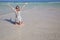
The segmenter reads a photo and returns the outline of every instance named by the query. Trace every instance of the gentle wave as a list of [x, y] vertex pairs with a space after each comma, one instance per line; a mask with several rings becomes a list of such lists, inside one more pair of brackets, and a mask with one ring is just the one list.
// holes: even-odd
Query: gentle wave
[[[14, 8], [17, 4], [18, 5], [21, 7], [24, 5], [24, 1], [23, 3], [19, 2], [14, 3], [16, 2], [0, 2], [0, 15], [5, 14], [7, 14], [13, 11], [8, 7], [8, 4], [12, 5]], [[54, 3], [42, 2], [28, 2], [28, 5], [24, 8], [26, 9], [30, 9], [34, 7], [48, 7], [46, 6], [58, 7], [60, 8], [60, 3], [58, 2], [59, 3]]]

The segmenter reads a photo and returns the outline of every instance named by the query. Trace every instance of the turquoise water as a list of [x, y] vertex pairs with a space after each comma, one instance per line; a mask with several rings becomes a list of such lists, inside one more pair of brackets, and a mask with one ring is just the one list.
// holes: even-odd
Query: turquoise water
[[[25, 4], [23, 3], [17, 2], [19, 3], [15, 2], [16, 3], [12, 2], [0, 2], [0, 15], [5, 14], [11, 13], [12, 11], [8, 6], [8, 4], [12, 5], [14, 8], [17, 4], [18, 5], [21, 7]], [[53, 7], [60, 8], [60, 3], [54, 3], [42, 2], [29, 2], [26, 6], [25, 8], [28, 9], [30, 9], [34, 7], [45, 7], [49, 6]]]

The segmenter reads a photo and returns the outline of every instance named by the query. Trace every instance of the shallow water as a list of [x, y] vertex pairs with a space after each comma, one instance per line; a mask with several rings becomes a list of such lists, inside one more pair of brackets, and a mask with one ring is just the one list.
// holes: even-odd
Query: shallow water
[[[40, 7], [38, 8], [44, 7], [42, 8], [47, 7], [51, 7], [60, 8], [60, 3], [54, 3], [42, 2], [27, 2], [29, 3], [25, 6], [24, 10], [31, 9], [35, 7]], [[17, 4], [18, 5], [21, 7], [24, 5], [24, 1], [23, 3], [21, 2], [16, 3], [18, 2], [0, 2], [0, 15], [11, 13], [13, 12], [8, 6], [8, 4], [12, 5], [14, 8]]]

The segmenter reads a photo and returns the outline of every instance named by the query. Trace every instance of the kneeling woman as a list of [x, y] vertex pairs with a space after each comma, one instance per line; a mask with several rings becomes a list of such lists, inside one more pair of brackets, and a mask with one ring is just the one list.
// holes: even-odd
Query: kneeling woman
[[19, 25], [23, 23], [22, 18], [20, 14], [21, 10], [20, 12], [20, 8], [17, 4], [16, 8], [14, 8], [10, 5], [7, 5], [11, 8], [11, 10], [12, 8], [15, 13], [15, 24], [18, 24]]
[[19, 25], [23, 23], [22, 18], [20, 14], [20, 7], [17, 5], [15, 9], [17, 9], [15, 11], [16, 15], [15, 24], [19, 24]]

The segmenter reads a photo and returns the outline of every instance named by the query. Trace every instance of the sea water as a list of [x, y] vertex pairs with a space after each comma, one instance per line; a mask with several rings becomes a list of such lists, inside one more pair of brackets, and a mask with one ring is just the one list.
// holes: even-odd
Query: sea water
[[[0, 2], [0, 15], [8, 14], [13, 12], [13, 10], [7, 5], [10, 5], [15, 8], [17, 4], [18, 5], [21, 7], [23, 6], [25, 2]], [[31, 9], [35, 7], [53, 7], [60, 8], [60, 3], [58, 1], [57, 3], [53, 2], [27, 2], [28, 4], [23, 8], [27, 9]]]

